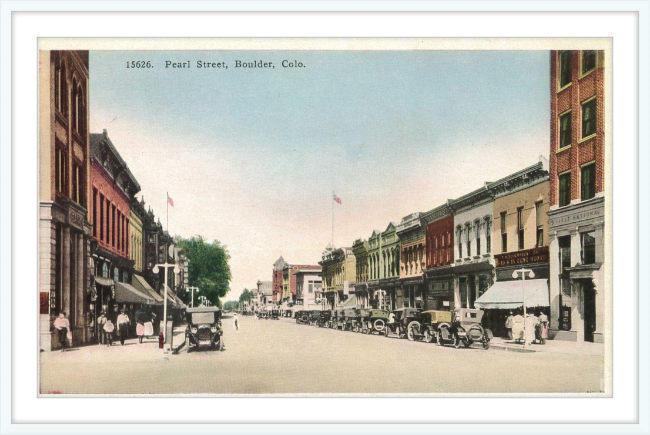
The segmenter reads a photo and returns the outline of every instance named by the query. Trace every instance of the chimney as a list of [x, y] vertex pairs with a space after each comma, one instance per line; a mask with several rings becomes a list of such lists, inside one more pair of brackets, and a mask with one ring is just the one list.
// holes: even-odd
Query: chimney
[[103, 129], [103, 133], [104, 137], [107, 137], [107, 129]]

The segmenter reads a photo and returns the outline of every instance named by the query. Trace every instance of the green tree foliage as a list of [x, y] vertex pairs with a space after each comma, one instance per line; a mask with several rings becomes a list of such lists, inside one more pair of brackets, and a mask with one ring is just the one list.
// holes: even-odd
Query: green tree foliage
[[223, 308], [225, 310], [236, 310], [238, 307], [238, 302], [236, 301], [228, 301], [224, 303]]
[[226, 247], [217, 240], [207, 244], [201, 236], [195, 236], [189, 239], [176, 238], [176, 244], [182, 251], [189, 261], [188, 282], [189, 286], [197, 286], [200, 290], [200, 295], [203, 295], [215, 305], [221, 307], [221, 300], [230, 290], [229, 286], [231, 279], [231, 271], [228, 263], [230, 256]]
[[239, 301], [240, 304], [243, 304], [243, 302], [248, 301], [253, 297], [253, 292], [247, 289], [244, 289], [244, 290], [240, 296]]

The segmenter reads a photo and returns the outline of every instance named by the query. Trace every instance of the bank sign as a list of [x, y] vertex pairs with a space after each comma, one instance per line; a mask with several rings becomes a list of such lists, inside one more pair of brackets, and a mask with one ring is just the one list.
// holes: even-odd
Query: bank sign
[[549, 262], [549, 247], [540, 247], [532, 249], [509, 253], [494, 255], [496, 266], [497, 267], [528, 264], [530, 263]]

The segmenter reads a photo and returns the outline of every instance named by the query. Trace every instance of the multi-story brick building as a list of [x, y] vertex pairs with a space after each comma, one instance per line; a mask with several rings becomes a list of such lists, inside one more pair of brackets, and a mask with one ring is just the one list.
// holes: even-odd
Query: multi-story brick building
[[85, 344], [91, 340], [90, 274], [89, 258], [91, 226], [88, 213], [90, 158], [88, 130], [88, 109], [89, 56], [88, 51], [52, 51], [44, 50], [39, 52], [39, 158], [40, 162], [39, 195], [39, 287], [40, 312], [39, 325], [40, 349], [47, 351], [60, 347], [57, 336], [52, 334], [52, 321], [61, 311], [66, 313], [70, 323], [74, 344]]
[[454, 218], [448, 202], [423, 214], [422, 218], [426, 226], [426, 267], [425, 271], [427, 294], [425, 304], [426, 309], [445, 310], [454, 310], [454, 290], [452, 268], [454, 261]]
[[297, 300], [297, 279], [295, 272], [299, 270], [321, 270], [321, 266], [315, 265], [292, 265], [286, 264], [282, 271], [282, 292], [280, 309], [281, 309], [283, 315], [288, 315], [291, 313], [291, 309]]
[[605, 131], [605, 100], [604, 96], [605, 56], [603, 51], [585, 50], [552, 51], [550, 57], [551, 76], [550, 205], [550, 259], [551, 335], [558, 339], [602, 342], [604, 323], [604, 272], [602, 266], [604, 261], [605, 201], [605, 155], [604, 151]]
[[359, 308], [366, 308], [370, 307], [370, 303], [368, 285], [369, 279], [369, 258], [368, 254], [369, 250], [369, 245], [367, 240], [357, 239], [353, 244], [352, 249], [356, 260], [355, 264], [356, 268], [355, 280], [356, 279], [355, 287], [356, 303]]
[[403, 298], [396, 297], [395, 304], [395, 308], [408, 307], [412, 307], [423, 308], [425, 295], [424, 280], [424, 276], [423, 272], [426, 266], [426, 225], [423, 221], [421, 212], [416, 212], [404, 217], [396, 229], [401, 245], [399, 277]]
[[273, 266], [272, 281], [272, 295], [273, 293], [272, 301], [279, 305], [281, 303], [283, 291], [283, 269], [288, 265], [281, 255], [278, 260], [277, 259]]

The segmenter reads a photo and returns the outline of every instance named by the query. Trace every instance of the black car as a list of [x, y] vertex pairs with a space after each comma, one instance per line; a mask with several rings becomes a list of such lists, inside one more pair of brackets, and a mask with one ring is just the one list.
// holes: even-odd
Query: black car
[[223, 350], [221, 311], [218, 307], [198, 307], [194, 308], [187, 308], [185, 314], [187, 323], [186, 334], [186, 342], [188, 351], [200, 348], [207, 348]]

